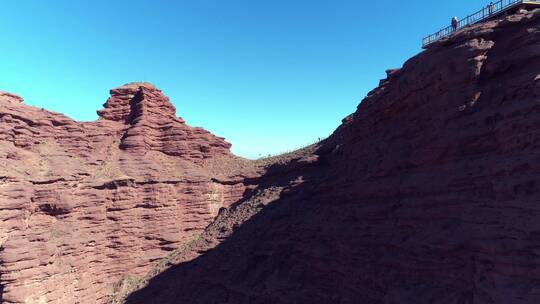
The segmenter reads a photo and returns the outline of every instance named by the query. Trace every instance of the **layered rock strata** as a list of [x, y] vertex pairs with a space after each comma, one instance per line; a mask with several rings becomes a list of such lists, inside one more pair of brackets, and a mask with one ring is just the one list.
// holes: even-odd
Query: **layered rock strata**
[[220, 208], [228, 206], [239, 199], [247, 188], [241, 178], [214, 173], [207, 164], [214, 162], [243, 162], [229, 153], [230, 144], [202, 129], [189, 127], [182, 119], [176, 117], [174, 107], [158, 89], [147, 83], [134, 83], [111, 90], [111, 96], [99, 113], [101, 119], [95, 122], [81, 123], [56, 113], [24, 105], [21, 98], [9, 93], [0, 93], [0, 295], [1, 303], [105, 303], [119, 280], [147, 273], [154, 262], [204, 229], [217, 215]]

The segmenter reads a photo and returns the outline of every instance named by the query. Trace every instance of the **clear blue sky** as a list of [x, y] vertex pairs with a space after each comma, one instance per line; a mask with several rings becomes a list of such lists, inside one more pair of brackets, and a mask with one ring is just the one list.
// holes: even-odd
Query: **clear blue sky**
[[448, 24], [452, 15], [463, 16], [490, 2], [465, 0], [443, 1], [283, 0], [262, 1], [256, 0], [125, 1], [102, 0], [83, 1], [4, 0], [0, 5], [0, 89], [23, 95], [27, 103], [65, 114], [77, 120], [89, 121], [97, 119], [96, 112], [107, 98], [109, 89], [131, 81], [150, 81], [170, 97], [177, 109], [177, 114], [193, 126], [201, 126], [230, 141], [236, 154], [253, 158], [263, 154], [276, 153], [298, 147], [330, 134], [340, 123], [341, 119], [352, 112], [368, 91], [375, 87], [387, 68], [400, 67], [405, 60], [419, 52], [422, 37]]

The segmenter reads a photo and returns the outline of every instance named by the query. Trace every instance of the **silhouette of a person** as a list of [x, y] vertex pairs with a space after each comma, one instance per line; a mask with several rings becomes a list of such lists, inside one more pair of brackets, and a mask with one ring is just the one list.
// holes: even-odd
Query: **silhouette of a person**
[[495, 6], [493, 2], [490, 2], [487, 8], [488, 8], [488, 15], [490, 16], [492, 15], [494, 10], [494, 6]]
[[452, 30], [455, 31], [457, 30], [458, 24], [459, 22], [457, 17], [453, 17], [451, 21]]

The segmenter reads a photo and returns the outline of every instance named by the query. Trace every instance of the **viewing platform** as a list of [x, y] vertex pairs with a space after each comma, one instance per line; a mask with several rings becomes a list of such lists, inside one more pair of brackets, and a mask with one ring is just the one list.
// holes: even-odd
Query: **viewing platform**
[[479, 11], [459, 20], [456, 28], [454, 29], [451, 25], [442, 29], [435, 33], [423, 38], [422, 44], [422, 48], [427, 48], [433, 43], [443, 38], [451, 36], [455, 32], [467, 26], [482, 22], [503, 14], [523, 7], [540, 6], [540, 0], [500, 0], [488, 5]]

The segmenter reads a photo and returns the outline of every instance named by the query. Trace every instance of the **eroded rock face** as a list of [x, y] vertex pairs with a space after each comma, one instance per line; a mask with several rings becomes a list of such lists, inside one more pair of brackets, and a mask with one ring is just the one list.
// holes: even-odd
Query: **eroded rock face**
[[[145, 286], [127, 298], [127, 303], [366, 303], [449, 303], [540, 303], [540, 97], [540, 11], [524, 12], [470, 27], [437, 44], [406, 62], [401, 70], [393, 70], [326, 141], [314, 153], [315, 158], [308, 157], [279, 166], [279, 172], [289, 172], [291, 181], [299, 179], [301, 183], [286, 184], [283, 195], [263, 207], [247, 221], [237, 209], [206, 230], [206, 240], [193, 244], [191, 249], [178, 255], [172, 267], [149, 280]], [[208, 249], [208, 244], [225, 236], [226, 240]], [[236, 223], [243, 223], [232, 232], [228, 229]], [[247, 200], [247, 207], [256, 206], [253, 200]]]
[[192, 128], [176, 116], [174, 107], [158, 89], [148, 84], [134, 83], [111, 90], [111, 96], [99, 114], [102, 118], [96, 122], [80, 123], [59, 114], [21, 104], [22, 99], [8, 93], [0, 94], [0, 303], [105, 303], [119, 280], [147, 273], [155, 261], [190, 239], [204, 229], [217, 215], [220, 208], [228, 206], [239, 199], [247, 188], [241, 177], [219, 173], [208, 164], [226, 162], [243, 162], [229, 153], [230, 144], [200, 128]]
[[182, 119], [176, 117], [176, 110], [167, 97], [152, 85], [145, 83], [134, 83], [111, 90], [111, 96], [105, 104], [103, 110], [98, 111], [99, 116], [103, 119], [121, 122], [129, 126], [124, 134], [120, 144], [121, 149], [138, 154], [144, 154], [150, 151], [158, 151], [171, 156], [180, 156], [199, 163], [206, 158], [217, 155], [229, 155], [230, 144], [206, 131], [204, 129], [188, 127]]

